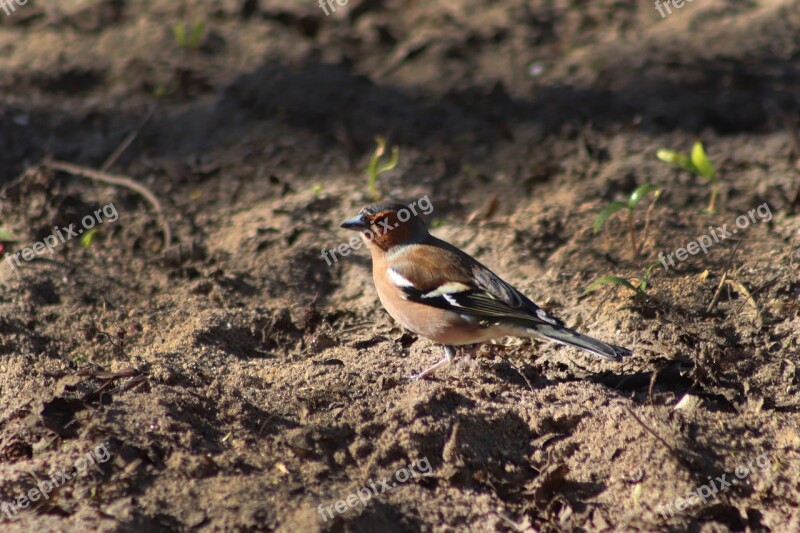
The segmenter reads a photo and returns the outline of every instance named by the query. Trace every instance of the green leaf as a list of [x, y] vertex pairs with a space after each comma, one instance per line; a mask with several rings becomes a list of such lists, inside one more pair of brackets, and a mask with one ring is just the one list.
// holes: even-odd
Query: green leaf
[[716, 172], [714, 167], [708, 159], [704, 149], [702, 143], [698, 141], [694, 144], [691, 155], [691, 161], [696, 168], [698, 173], [707, 179], [712, 180]]
[[3, 230], [0, 230], [0, 242], [16, 242], [11, 233], [7, 231]]
[[181, 23], [177, 23], [173, 25], [173, 32], [175, 40], [179, 47], [185, 47], [187, 42], [186, 34], [186, 30], [185, 26]]
[[596, 217], [593, 226], [593, 233], [597, 234], [601, 228], [610, 216], [622, 209], [628, 209], [628, 203], [620, 201], [615, 201], [605, 207]]
[[80, 242], [83, 247], [86, 248], [90, 247], [95, 240], [98, 234], [97, 228], [89, 230], [81, 236]]
[[691, 159], [686, 155], [676, 151], [667, 149], [659, 149], [656, 154], [657, 158], [689, 172], [696, 174], [700, 173], [698, 169], [694, 165]]
[[367, 169], [368, 175], [368, 181], [369, 189], [374, 202], [380, 199], [380, 195], [377, 188], [377, 176], [384, 172], [394, 169], [398, 163], [399, 159], [399, 148], [394, 146], [389, 161], [381, 164], [380, 162], [381, 158], [385, 152], [386, 146], [384, 138], [380, 136], [376, 136], [375, 141], [377, 145]]
[[634, 209], [642, 198], [652, 191], [658, 191], [657, 187], [651, 184], [644, 184], [640, 186], [631, 194], [628, 202], [628, 206], [630, 209]]
[[641, 279], [639, 285], [639, 291], [644, 293], [647, 288], [648, 282], [654, 268], [661, 266], [661, 262], [655, 262], [649, 265]]
[[205, 31], [205, 22], [201, 20], [196, 21], [191, 30], [188, 41], [189, 47], [192, 49], [198, 49], [202, 43], [203, 38]]
[[620, 285], [630, 289], [634, 292], [639, 294], [639, 290], [626, 279], [618, 276], [612, 276], [604, 276], [596, 280], [585, 289], [584, 295], [597, 289], [604, 285]]
[[174, 37], [178, 47], [186, 49], [195, 50], [199, 49], [202, 43], [203, 37], [205, 33], [205, 21], [201, 20], [197, 20], [189, 27], [187, 33], [187, 24], [181, 23], [174, 24], [172, 28]]
[[380, 174], [384, 172], [389, 171], [393, 169], [397, 166], [399, 159], [399, 147], [396, 146], [392, 148], [392, 153], [389, 161], [379, 166], [377, 170], [377, 174]]

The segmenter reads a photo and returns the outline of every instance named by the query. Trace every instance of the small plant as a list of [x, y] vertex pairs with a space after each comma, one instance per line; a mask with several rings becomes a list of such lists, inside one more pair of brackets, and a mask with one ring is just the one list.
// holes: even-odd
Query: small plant
[[4, 230], [0, 230], [0, 258], [5, 254], [8, 244], [14, 243], [17, 241], [13, 237], [9, 232]]
[[377, 188], [377, 179], [378, 175], [384, 172], [389, 171], [395, 168], [399, 160], [399, 147], [395, 146], [392, 148], [391, 155], [388, 161], [381, 163], [381, 159], [385, 152], [386, 146], [385, 140], [380, 136], [376, 136], [375, 140], [377, 145], [367, 169], [368, 175], [368, 183], [371, 196], [373, 201], [380, 201], [380, 194]]
[[719, 183], [715, 168], [708, 159], [702, 143], [698, 141], [694, 145], [690, 155], [668, 149], [659, 149], [656, 154], [658, 159], [671, 164], [681, 169], [702, 177], [710, 183], [712, 188], [710, 200], [706, 212], [711, 213], [715, 213], [715, 205], [718, 193]]
[[81, 246], [85, 248], [89, 248], [96, 239], [99, 234], [98, 230], [95, 228], [89, 230], [82, 235], [80, 239]]
[[[643, 184], [634, 190], [629, 197], [627, 201], [615, 201], [605, 207], [596, 217], [593, 226], [593, 233], [596, 235], [608, 219], [615, 213], [623, 209], [627, 209], [630, 241], [633, 258], [637, 257], [646, 239], [649, 226], [649, 219], [650, 210], [661, 195], [661, 190], [650, 184]], [[652, 191], [654, 198], [646, 217], [644, 233], [644, 237], [641, 242], [637, 244], [634, 220], [633, 216], [634, 211], [641, 200]]]
[[635, 296], [639, 298], [645, 297], [650, 278], [654, 268], [659, 266], [661, 262], [656, 262], [647, 267], [637, 283], [635, 283], [635, 279], [629, 280], [623, 277], [607, 275], [596, 280], [587, 287], [583, 294], [585, 295], [600, 288], [602, 285], [618, 285], [623, 286], [633, 291]]
[[188, 28], [186, 24], [180, 23], [176, 23], [173, 27], [173, 34], [176, 42], [179, 48], [196, 51], [200, 48], [205, 34], [205, 22], [202, 20], [197, 20]]

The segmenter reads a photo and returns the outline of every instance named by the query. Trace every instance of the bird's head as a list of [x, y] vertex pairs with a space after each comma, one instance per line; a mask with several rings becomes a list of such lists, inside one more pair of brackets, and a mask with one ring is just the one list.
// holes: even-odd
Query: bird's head
[[419, 242], [428, 237], [428, 230], [417, 212], [415, 204], [407, 205], [392, 203], [367, 205], [355, 216], [345, 221], [340, 227], [347, 229], [360, 232], [362, 237], [368, 245], [378, 247], [386, 251], [397, 245], [408, 244]]

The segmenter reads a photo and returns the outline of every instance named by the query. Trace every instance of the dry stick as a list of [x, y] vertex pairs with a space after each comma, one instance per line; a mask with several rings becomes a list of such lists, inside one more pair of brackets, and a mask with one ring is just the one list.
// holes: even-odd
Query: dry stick
[[[764, 289], [773, 285], [780, 280], [781, 275], [777, 275], [772, 279], [768, 281], [755, 290], [751, 291], [752, 296], [754, 296]], [[744, 306], [744, 303], [741, 305]]]
[[[760, 309], [752, 293], [742, 284], [734, 279], [732, 279], [727, 281], [727, 283], [744, 294], [749, 300], [753, 305], [756, 311], [758, 317], [761, 321], [761, 324], [763, 324], [763, 317]], [[738, 313], [747, 301], [744, 301], [735, 312], [738, 316]]]
[[651, 377], [648, 389], [648, 401], [652, 407], [654, 407], [653, 396], [654, 388], [656, 384], [658, 375], [660, 369], [656, 368], [651, 376]]
[[733, 307], [731, 291], [731, 287], [736, 287], [729, 282], [733, 281], [731, 279], [727, 279], [725, 285], [727, 295], [728, 303], [731, 307], [734, 313], [732, 313], [736, 323], [740, 322], [739, 321], [738, 310]]
[[638, 255], [638, 249], [636, 244], [635, 233], [635, 227], [633, 219], [633, 210], [629, 208], [628, 211], [628, 220], [629, 230], [631, 245], [631, 249], [633, 253], [633, 259], [635, 260]]
[[124, 187], [136, 192], [146, 199], [155, 210], [161, 222], [164, 239], [164, 249], [168, 249], [171, 244], [172, 238], [171, 230], [160, 203], [153, 193], [143, 185], [132, 179], [127, 177], [113, 174], [66, 162], [55, 160], [45, 160], [43, 165], [51, 169], [109, 184]]
[[100, 168], [100, 172], [106, 172], [115, 164], [117, 160], [127, 149], [137, 137], [143, 128], [153, 115], [158, 106], [153, 104], [137, 128], [131, 131], [122, 142], [109, 156]]
[[660, 192], [656, 191], [654, 198], [646, 212], [645, 219], [645, 226], [643, 230], [643, 235], [641, 240], [639, 241], [639, 245], [637, 251], [637, 257], [641, 252], [647, 240], [649, 229], [652, 211], [655, 205], [660, 197]]
[[592, 320], [593, 322], [596, 317], [598, 313], [601, 308], [611, 296], [611, 292], [607, 290], [606, 296], [600, 301], [592, 314], [588, 319], [591, 323]]
[[742, 240], [743, 239], [739, 239], [736, 244], [729, 259], [729, 260], [718, 287], [711, 302], [707, 308], [705, 313], [710, 313], [713, 308], [716, 304], [721, 294], [723, 287], [726, 285], [727, 275], [734, 257]]
[[[731, 291], [731, 287], [736, 288], [735, 280], [739, 273], [747, 266], [743, 264], [738, 268], [730, 275], [726, 281], [726, 290], [728, 299], [728, 303], [733, 307]], [[733, 315], [736, 322], [739, 322], [739, 313], [740, 309], [733, 308]], [[757, 261], [752, 270], [757, 270], [758, 263]], [[744, 292], [747, 292], [746, 288]]]
[[503, 355], [500, 355], [501, 359], [502, 359], [512, 367], [523, 379], [531, 391], [533, 392], [534, 390], [533, 386], [525, 375], [510, 359]]
[[648, 426], [628, 407], [624, 405], [624, 407], [633, 418], [649, 433], [653, 436], [669, 450], [677, 458], [681, 460], [680, 456], [668, 443], [653, 430]]

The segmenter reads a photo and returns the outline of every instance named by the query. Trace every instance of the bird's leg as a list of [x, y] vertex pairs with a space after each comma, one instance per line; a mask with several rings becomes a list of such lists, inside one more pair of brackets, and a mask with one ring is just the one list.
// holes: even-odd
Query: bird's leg
[[451, 362], [455, 354], [455, 347], [448, 345], [443, 346], [443, 351], [444, 357], [438, 362], [429, 368], [419, 374], [412, 376], [412, 379], [421, 380], [426, 378], [434, 373], [439, 368], [446, 365]]

